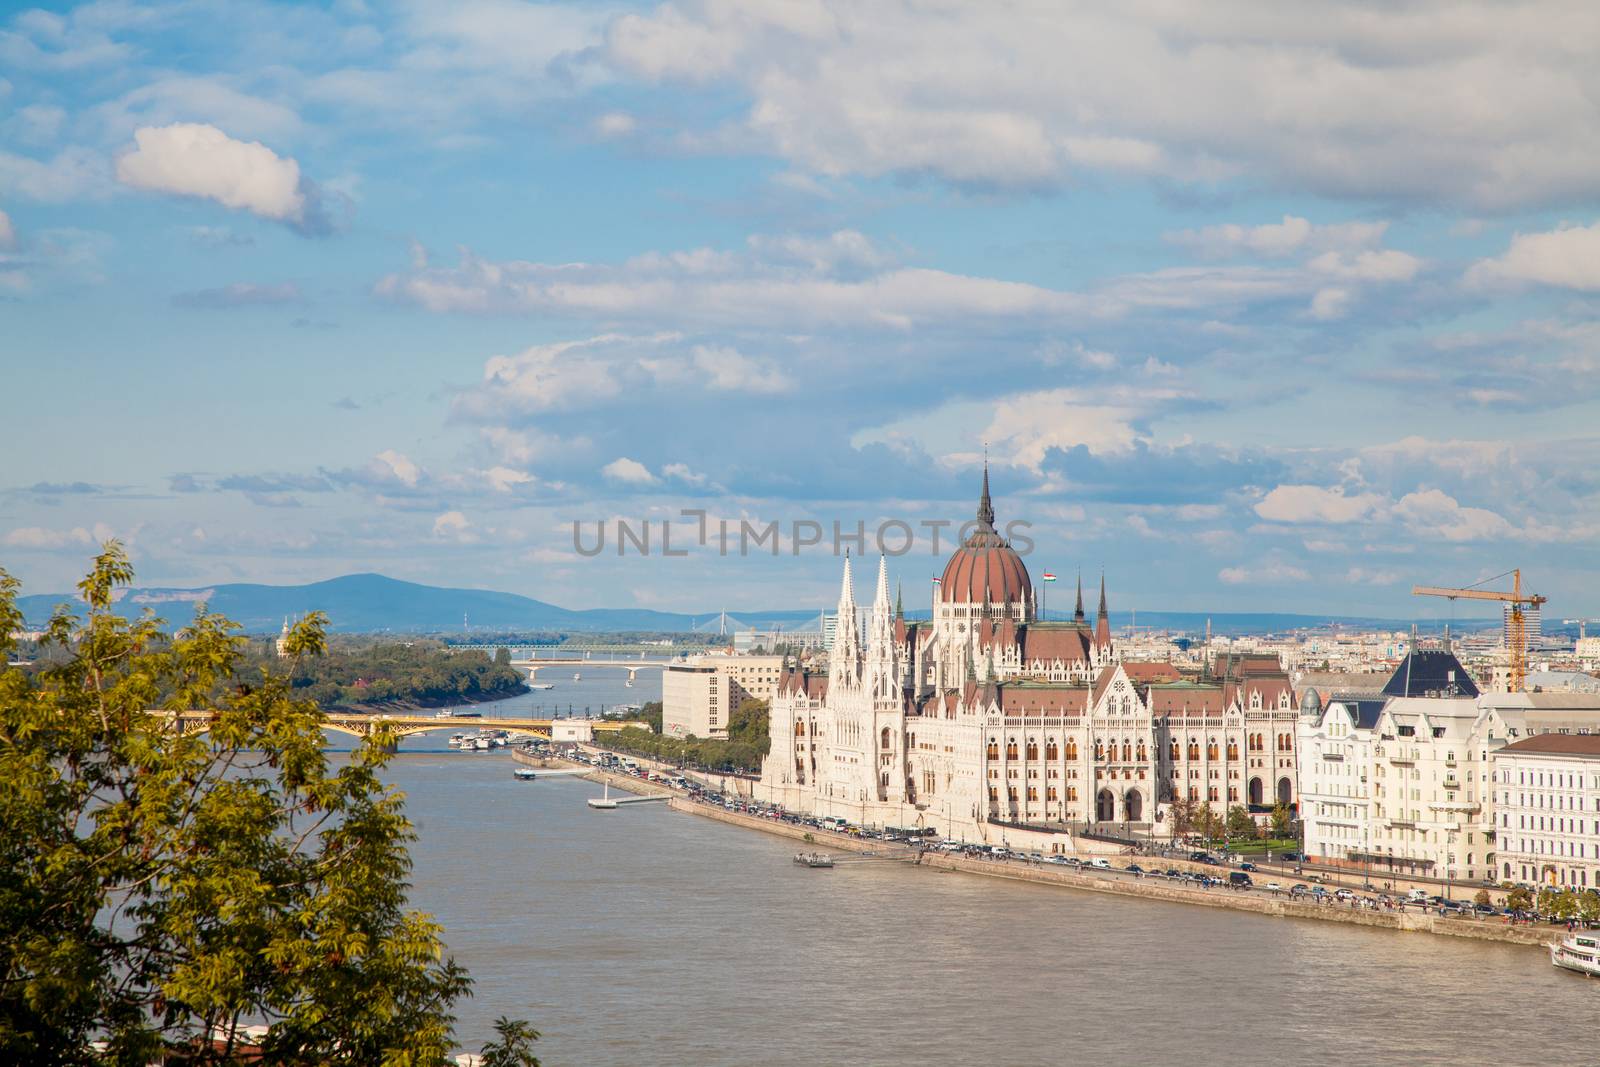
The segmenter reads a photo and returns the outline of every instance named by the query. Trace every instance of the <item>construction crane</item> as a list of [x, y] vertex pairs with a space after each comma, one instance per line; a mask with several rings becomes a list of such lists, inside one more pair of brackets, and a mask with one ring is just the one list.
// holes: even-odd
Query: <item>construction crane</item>
[[1511, 692], [1521, 692], [1525, 686], [1527, 669], [1527, 633], [1524, 606], [1538, 606], [1547, 602], [1547, 598], [1537, 594], [1523, 594], [1521, 586], [1520, 569], [1515, 569], [1474, 584], [1481, 585], [1509, 575], [1513, 577], [1513, 588], [1511, 592], [1486, 590], [1474, 587], [1452, 588], [1425, 586], [1413, 586], [1413, 595], [1439, 596], [1453, 600], [1462, 599], [1498, 601], [1511, 605], [1509, 631], [1507, 637], [1510, 656], [1509, 688]]

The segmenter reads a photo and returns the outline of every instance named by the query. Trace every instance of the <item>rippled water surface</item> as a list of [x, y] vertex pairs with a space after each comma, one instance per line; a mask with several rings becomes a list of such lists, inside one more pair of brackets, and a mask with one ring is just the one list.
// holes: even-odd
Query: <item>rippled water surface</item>
[[450, 949], [477, 979], [476, 996], [462, 1005], [458, 1032], [465, 1047], [477, 1049], [497, 1014], [526, 1017], [544, 1031], [540, 1053], [546, 1065], [897, 1064], [1482, 1064], [1595, 1063], [1600, 983], [1554, 970], [1539, 950], [1135, 900], [885, 864], [855, 864], [817, 872], [792, 865], [793, 842], [646, 804], [597, 813], [582, 803], [600, 787], [576, 780], [514, 781], [507, 756], [402, 752], [391, 767], [418, 825], [414, 901], [444, 922]]

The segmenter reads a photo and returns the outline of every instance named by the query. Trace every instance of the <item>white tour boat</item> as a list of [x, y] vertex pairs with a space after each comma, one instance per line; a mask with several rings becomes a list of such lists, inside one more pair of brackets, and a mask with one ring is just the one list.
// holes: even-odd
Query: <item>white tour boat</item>
[[1600, 977], [1600, 937], [1593, 932], [1578, 931], [1570, 934], [1565, 940], [1549, 945], [1552, 965], [1593, 977]]

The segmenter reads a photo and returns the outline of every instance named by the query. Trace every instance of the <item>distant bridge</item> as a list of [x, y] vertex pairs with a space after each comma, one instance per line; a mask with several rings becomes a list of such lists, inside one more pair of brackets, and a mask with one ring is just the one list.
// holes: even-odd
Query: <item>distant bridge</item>
[[637, 660], [607, 659], [596, 659], [583, 657], [512, 659], [511, 666], [527, 670], [530, 683], [537, 681], [539, 670], [550, 668], [610, 668], [626, 670], [630, 685], [640, 670], [653, 669], [664, 669], [670, 661], [661, 660], [649, 661], [642, 658]]
[[[551, 738], [554, 718], [463, 718], [416, 714], [325, 712], [321, 725], [326, 729], [359, 737], [367, 737], [381, 727], [388, 727], [397, 738], [439, 730], [461, 730], [465, 728], [499, 729]], [[174, 712], [157, 710], [150, 713], [174, 723], [181, 734], [199, 733], [209, 730], [214, 713], [207, 711]], [[633, 724], [619, 721], [588, 720], [594, 733], [613, 733]]]
[[670, 657], [680, 652], [703, 652], [705, 645], [694, 645], [677, 648], [673, 646], [620, 643], [597, 644], [569, 643], [558, 645], [535, 644], [526, 642], [501, 641], [497, 642], [454, 643], [445, 646], [444, 652], [480, 651], [492, 654], [503, 648], [510, 650], [514, 655], [521, 654], [526, 658], [538, 658], [542, 653], [559, 658], [568, 658], [577, 653], [637, 654], [642, 658], [650, 655]]

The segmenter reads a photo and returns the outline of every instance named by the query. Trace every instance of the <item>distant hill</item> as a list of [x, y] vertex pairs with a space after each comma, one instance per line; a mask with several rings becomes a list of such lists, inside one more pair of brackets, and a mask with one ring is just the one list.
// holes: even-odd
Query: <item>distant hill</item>
[[[130, 589], [118, 603], [130, 613], [148, 606], [173, 623], [186, 620], [200, 601], [240, 623], [247, 632], [276, 632], [285, 618], [317, 610], [327, 613], [333, 630], [344, 632], [402, 631], [411, 632], [461, 631], [464, 616], [474, 630], [689, 630], [692, 617], [640, 609], [608, 609], [572, 611], [521, 595], [486, 590], [442, 588], [403, 581], [376, 574], [354, 574], [306, 585], [221, 584], [195, 589], [145, 587]], [[58, 604], [74, 597], [65, 594], [23, 596], [19, 602], [29, 624], [40, 624]]]
[[[120, 602], [125, 612], [134, 613], [148, 606], [173, 623], [184, 622], [202, 600], [254, 633], [277, 631], [284, 618], [318, 610], [325, 612], [338, 632], [460, 632], [464, 615], [474, 633], [545, 630], [603, 632], [628, 631], [705, 632], [715, 629], [719, 620], [714, 612], [696, 615], [631, 608], [571, 610], [521, 595], [487, 590], [434, 587], [369, 573], [349, 575], [306, 585], [221, 584], [191, 589], [145, 587], [128, 590]], [[1142, 628], [1203, 633], [1208, 619], [1217, 635], [1257, 634], [1336, 624], [1359, 628], [1408, 628], [1409, 620], [1260, 613], [1193, 613], [1141, 611], [1136, 615], [1112, 612], [1113, 627], [1121, 628], [1135, 622]], [[730, 612], [730, 630], [740, 623], [762, 629], [814, 630], [818, 614], [814, 608]], [[69, 594], [21, 596], [19, 604], [29, 625], [41, 625], [58, 603], [75, 599]], [[1453, 625], [1461, 631], [1497, 625], [1496, 619], [1460, 620]], [[1064, 613], [1051, 611], [1051, 619], [1067, 617]]]

